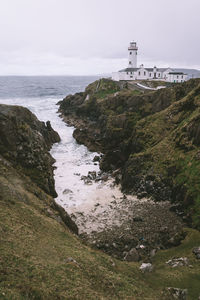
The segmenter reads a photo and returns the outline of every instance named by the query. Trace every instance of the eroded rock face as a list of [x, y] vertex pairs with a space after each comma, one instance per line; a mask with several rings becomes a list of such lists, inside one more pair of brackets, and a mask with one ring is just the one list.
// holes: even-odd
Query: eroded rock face
[[53, 130], [49, 121], [47, 123], [41, 122], [27, 109], [19, 106], [0, 105], [0, 154], [14, 165], [17, 169], [21, 170], [24, 174], [29, 176], [34, 182], [46, 192], [54, 197], [57, 196], [54, 185], [53, 170], [53, 166], [54, 160], [50, 154], [49, 151], [53, 143], [61, 141], [58, 133]]
[[[167, 200], [178, 205], [175, 211], [188, 225], [200, 228], [199, 214], [194, 206], [198, 201], [198, 188], [192, 188], [194, 182], [198, 181], [200, 174], [199, 162], [200, 158], [199, 148], [200, 140], [199, 114], [200, 100], [200, 79], [193, 79], [179, 85], [149, 93], [143, 93], [125, 88], [121, 90], [110, 89], [110, 82], [103, 80], [97, 82], [88, 87], [84, 93], [80, 93], [73, 96], [67, 96], [60, 104], [60, 111], [65, 121], [75, 126], [74, 136], [77, 141], [84, 144], [92, 150], [101, 151], [104, 155], [100, 162], [100, 166], [103, 171], [112, 171], [119, 169], [120, 176], [117, 175], [116, 182], [121, 183], [123, 191], [135, 195], [139, 198], [150, 197], [157, 201]], [[85, 101], [89, 94], [89, 99]]]

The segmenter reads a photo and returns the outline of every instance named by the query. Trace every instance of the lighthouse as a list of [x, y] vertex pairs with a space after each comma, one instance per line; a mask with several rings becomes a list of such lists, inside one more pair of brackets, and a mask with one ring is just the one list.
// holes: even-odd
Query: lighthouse
[[151, 68], [145, 68], [143, 64], [140, 65], [140, 67], [137, 67], [137, 53], [138, 49], [137, 44], [135, 41], [131, 41], [129, 46], [128, 49], [128, 67], [117, 72], [112, 73], [112, 79], [115, 81], [137, 81], [141, 80], [162, 81], [177, 83], [181, 83], [187, 80], [188, 80], [187, 75], [180, 70], [179, 72], [179, 69], [165, 68], [159, 68], [155, 67]]
[[130, 46], [128, 48], [128, 68], [137, 68], [137, 52], [138, 48], [136, 44], [136, 42], [132, 41], [134, 42], [130, 42]]

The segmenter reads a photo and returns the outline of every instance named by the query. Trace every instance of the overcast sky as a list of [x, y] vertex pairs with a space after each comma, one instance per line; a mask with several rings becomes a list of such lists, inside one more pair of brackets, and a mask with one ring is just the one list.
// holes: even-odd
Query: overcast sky
[[179, 67], [200, 68], [200, 0], [0, 0], [0, 75], [63, 75], [67, 74], [78, 75], [84, 75], [106, 73], [118, 70], [127, 66], [127, 48], [129, 43], [132, 39], [137, 42], [139, 48], [138, 53], [138, 64], [144, 63], [146, 67], [156, 65], [160, 67]]

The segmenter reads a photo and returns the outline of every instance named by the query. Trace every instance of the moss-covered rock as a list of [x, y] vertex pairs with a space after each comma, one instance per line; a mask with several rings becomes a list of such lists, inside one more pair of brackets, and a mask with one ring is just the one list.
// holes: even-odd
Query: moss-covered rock
[[[145, 276], [139, 271], [140, 264], [136, 262], [119, 261], [98, 250], [92, 249], [83, 244], [65, 225], [61, 218], [59, 213], [55, 210], [52, 198], [42, 190], [27, 177], [14, 168], [12, 164], [0, 156], [0, 266], [0, 298], [4, 300], [11, 299], [19, 300], [24, 299], [78, 299], [82, 300], [95, 299], [151, 299], [155, 300], [162, 299], [162, 290], [169, 286], [188, 289], [188, 299], [196, 299], [200, 293], [199, 284], [199, 266], [192, 249], [200, 245], [200, 234], [194, 230], [188, 231], [187, 237], [180, 246], [158, 252], [152, 259], [154, 270], [149, 276]], [[189, 261], [193, 268], [187, 266], [173, 269], [166, 265], [166, 261], [175, 256], [180, 257], [188, 257]]]
[[53, 130], [49, 121], [47, 123], [41, 122], [27, 109], [22, 107], [16, 106], [0, 105], [0, 154], [27, 175], [45, 191], [55, 197], [57, 195], [54, 187], [53, 166], [54, 160], [49, 153], [49, 151], [53, 143], [61, 141], [58, 133]]
[[[197, 299], [200, 293], [199, 282], [200, 266], [192, 250], [200, 246], [200, 234], [197, 230], [187, 229], [186, 237], [179, 246], [152, 254], [151, 261], [154, 270], [148, 274], [142, 274], [140, 270], [140, 263], [122, 261], [112, 258], [104, 253], [86, 246], [76, 235], [69, 230], [67, 226], [76, 232], [77, 228], [62, 209], [55, 204], [53, 198], [45, 192], [43, 181], [40, 189], [38, 181], [33, 179], [33, 175], [28, 176], [24, 174], [25, 166], [29, 165], [29, 159], [35, 159], [34, 152], [40, 145], [42, 158], [47, 159], [47, 168], [50, 167], [48, 157], [43, 156], [50, 146], [50, 141], [57, 141], [57, 136], [51, 129], [37, 121], [26, 109], [13, 107], [0, 106], [0, 120], [1, 124], [0, 147], [0, 299], [42, 299], [92, 299], [149, 299], [156, 300], [169, 298], [163, 291], [170, 287], [188, 290], [188, 300]], [[165, 263], [174, 257], [186, 257], [191, 265], [176, 268], [172, 268]], [[195, 138], [198, 130], [191, 131], [189, 126], [186, 137], [190, 143]], [[137, 255], [136, 250], [128, 248], [127, 261], [131, 254]], [[19, 153], [23, 148], [25, 164], [20, 159]], [[175, 245], [181, 238], [175, 235], [174, 240], [169, 242]], [[140, 227], [142, 222], [141, 218], [135, 218], [134, 222]], [[22, 148], [19, 152], [17, 146], [22, 143]], [[149, 182], [155, 178], [148, 177]], [[39, 154], [35, 156], [40, 161]], [[44, 170], [44, 176], [49, 176]], [[29, 142], [32, 147], [26, 146]], [[138, 260], [135, 255], [133, 260]], [[125, 149], [131, 149], [128, 145]], [[141, 142], [140, 148], [144, 146]], [[114, 248], [115, 239], [112, 244]]]
[[121, 167], [122, 178], [121, 182], [123, 190], [136, 194], [140, 197], [145, 195], [158, 201], [167, 200], [181, 204], [179, 212], [189, 223], [200, 228], [200, 210], [199, 191], [200, 185], [198, 179], [200, 177], [199, 158], [200, 128], [199, 124], [200, 116], [200, 79], [194, 79], [184, 83], [147, 93], [135, 94], [133, 90], [126, 87], [115, 93], [111, 90], [104, 97], [99, 99], [94, 91], [94, 87], [97, 83], [92, 85], [93, 93], [89, 100], [85, 101], [87, 92], [79, 94], [79, 101], [75, 101], [76, 95], [72, 96], [74, 100], [72, 106], [70, 105], [71, 95], [64, 99], [60, 106], [60, 110], [66, 121], [70, 120], [79, 130], [79, 134], [73, 134], [78, 141], [87, 145], [90, 149], [103, 151], [105, 155], [100, 164], [102, 169], [109, 170]]

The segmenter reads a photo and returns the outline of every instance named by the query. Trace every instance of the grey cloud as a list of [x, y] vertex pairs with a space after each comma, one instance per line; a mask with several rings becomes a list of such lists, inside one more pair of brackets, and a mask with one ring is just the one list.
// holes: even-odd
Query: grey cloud
[[[139, 50], [139, 60], [143, 61], [171, 63], [175, 65], [183, 64], [183, 67], [195, 65], [200, 67], [200, 41], [198, 37], [198, 31], [200, 27], [199, 13], [200, 9], [200, 0], [194, 0], [139, 0], [72, 0], [7, 0], [1, 2], [0, 17], [0, 63], [2, 67], [0, 74], [9, 63], [9, 70], [17, 70], [17, 65], [20, 61], [20, 73], [22, 67], [24, 71], [34, 65], [34, 72], [41, 70], [41, 64], [51, 71], [52, 65], [56, 66], [56, 59], [59, 66], [71, 58], [72, 63], [79, 61], [79, 69], [84, 73], [87, 67], [86, 60], [90, 71], [92, 66], [88, 61], [102, 59], [106, 72], [112, 71], [114, 60], [118, 68], [127, 56], [127, 49], [129, 41], [133, 39], [138, 42]], [[93, 65], [93, 73], [101, 68]], [[59, 70], [64, 73], [64, 68]]]

